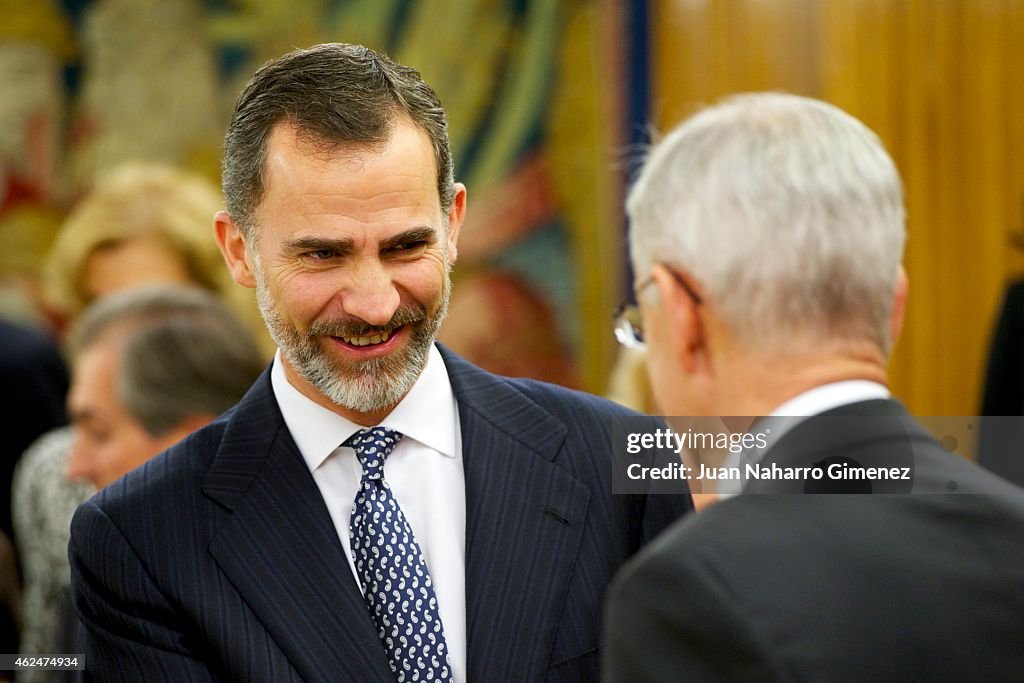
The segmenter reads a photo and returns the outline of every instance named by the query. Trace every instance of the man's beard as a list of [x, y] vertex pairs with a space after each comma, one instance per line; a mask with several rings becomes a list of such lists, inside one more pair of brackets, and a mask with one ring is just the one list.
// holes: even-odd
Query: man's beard
[[[436, 312], [431, 317], [423, 306], [400, 306], [386, 325], [374, 326], [358, 320], [314, 322], [304, 336], [281, 317], [273, 303], [262, 269], [255, 263], [257, 304], [271, 335], [283, 354], [303, 378], [335, 404], [360, 413], [372, 413], [394, 406], [411, 390], [427, 362], [430, 349], [447, 312], [451, 291], [450, 275], [445, 271], [441, 298]], [[317, 340], [323, 336], [346, 337], [350, 338], [392, 332], [403, 325], [410, 325], [411, 334], [407, 344], [388, 355], [361, 361], [345, 361], [328, 355]]]

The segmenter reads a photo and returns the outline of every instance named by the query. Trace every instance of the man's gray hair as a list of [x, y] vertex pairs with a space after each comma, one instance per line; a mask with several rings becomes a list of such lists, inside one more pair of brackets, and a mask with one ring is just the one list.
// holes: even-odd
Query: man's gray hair
[[788, 340], [871, 340], [888, 354], [890, 313], [905, 241], [905, 213], [898, 171], [877, 136], [856, 119], [826, 102], [779, 93], [737, 95], [694, 115], [655, 146], [627, 200], [633, 262], [639, 279], [647, 276], [655, 262], [684, 269], [695, 278], [737, 340], [750, 348], [784, 349]]
[[265, 364], [250, 331], [213, 295], [203, 290], [181, 287], [155, 286], [116, 293], [101, 299], [87, 309], [72, 334], [71, 349], [76, 355], [101, 342], [114, 341], [120, 348], [117, 384], [118, 399], [126, 410], [153, 436], [161, 436], [194, 415], [218, 415], [237, 403], [262, 370]]
[[445, 113], [435, 93], [415, 69], [399, 65], [383, 55], [363, 46], [331, 43], [294, 51], [261, 66], [239, 96], [226, 134], [222, 167], [223, 188], [228, 212], [248, 237], [252, 236], [256, 210], [265, 194], [264, 171], [267, 147], [272, 129], [279, 123], [290, 123], [314, 151], [329, 152], [346, 145], [374, 147], [387, 142], [399, 117], [405, 116], [428, 135], [434, 151], [439, 198], [442, 210], [447, 215], [454, 197], [453, 165]]

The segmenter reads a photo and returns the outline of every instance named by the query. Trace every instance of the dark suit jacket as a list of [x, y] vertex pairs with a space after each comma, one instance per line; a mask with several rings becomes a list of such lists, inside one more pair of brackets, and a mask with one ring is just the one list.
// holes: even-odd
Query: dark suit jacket
[[37, 437], [56, 427], [67, 423], [64, 404], [68, 386], [68, 374], [60, 353], [53, 341], [38, 331], [0, 320], [0, 426], [4, 435], [0, 442], [0, 531], [13, 538], [13, 529], [11, 515], [11, 487], [14, 468], [23, 453]]
[[1024, 486], [1024, 397], [1024, 281], [1015, 281], [1007, 287], [992, 338], [986, 370], [981, 415], [988, 416], [981, 421], [978, 460], [980, 465], [1016, 484]]
[[[5, 653], [18, 653], [19, 637], [20, 605], [21, 597], [17, 563], [12, 542], [4, 533], [0, 531], [0, 648], [4, 648]], [[6, 673], [5, 669], [0, 668], [0, 674]]]
[[1024, 416], [1024, 281], [1014, 281], [1007, 286], [995, 326], [992, 333], [983, 394], [982, 415], [999, 416]]
[[918, 494], [910, 495], [764, 495], [746, 492], [676, 524], [626, 566], [610, 590], [607, 614], [606, 682], [686, 681], [1020, 681], [1024, 669], [1024, 491], [943, 450], [893, 401], [870, 401], [841, 408], [830, 415], [880, 414], [873, 428], [818, 431], [814, 420], [796, 428], [765, 454], [781, 465], [803, 466], [807, 461], [808, 428], [819, 444], [815, 459], [840, 456], [867, 462], [880, 452], [913, 457], [916, 483], [925, 489], [986, 491], [989, 495]]
[[[99, 680], [374, 681], [394, 680], [320, 493], [281, 416], [266, 372], [232, 412], [113, 484], [78, 509], [72, 524], [71, 558], [74, 604], [87, 632], [87, 674]], [[464, 458], [467, 516], [466, 541], [467, 661], [469, 682], [596, 681], [599, 660], [601, 603], [614, 571], [638, 548], [691, 507], [689, 496], [612, 496], [611, 491], [611, 420], [628, 412], [601, 399], [528, 380], [509, 380], [486, 373], [442, 349], [458, 404]]]

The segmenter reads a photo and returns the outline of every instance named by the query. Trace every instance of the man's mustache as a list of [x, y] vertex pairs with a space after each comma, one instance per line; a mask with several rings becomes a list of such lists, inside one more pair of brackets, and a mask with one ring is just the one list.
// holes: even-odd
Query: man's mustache
[[326, 336], [345, 337], [371, 336], [377, 334], [390, 333], [394, 330], [405, 325], [422, 321], [426, 319], [426, 311], [424, 307], [404, 306], [396, 310], [390, 321], [383, 325], [371, 325], [357, 318], [345, 320], [316, 321], [312, 324], [307, 333], [308, 337]]

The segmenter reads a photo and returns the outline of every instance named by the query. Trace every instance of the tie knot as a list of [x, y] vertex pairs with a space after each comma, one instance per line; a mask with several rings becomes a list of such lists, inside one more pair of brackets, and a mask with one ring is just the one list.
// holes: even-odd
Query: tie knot
[[397, 445], [404, 435], [394, 430], [380, 426], [361, 429], [341, 445], [353, 448], [358, 459], [362, 465], [364, 479], [382, 479], [384, 461]]

